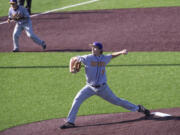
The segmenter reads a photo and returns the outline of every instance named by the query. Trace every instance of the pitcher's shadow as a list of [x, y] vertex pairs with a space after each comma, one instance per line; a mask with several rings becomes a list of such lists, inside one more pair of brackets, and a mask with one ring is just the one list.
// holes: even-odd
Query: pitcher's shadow
[[80, 126], [76, 126], [76, 128], [91, 127], [99, 126], [114, 125], [119, 124], [132, 123], [145, 120], [149, 120], [162, 121], [176, 120], [179, 121], [180, 120], [180, 116], [176, 116], [162, 117], [158, 117], [151, 115], [153, 116], [147, 117], [144, 116], [136, 119], [121, 121], [106, 123], [92, 124]]

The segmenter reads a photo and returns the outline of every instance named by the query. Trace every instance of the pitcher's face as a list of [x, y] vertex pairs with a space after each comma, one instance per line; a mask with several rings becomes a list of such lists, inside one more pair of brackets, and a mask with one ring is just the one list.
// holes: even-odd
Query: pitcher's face
[[102, 55], [101, 54], [101, 50], [100, 49], [96, 47], [92, 47], [92, 54], [96, 56]]

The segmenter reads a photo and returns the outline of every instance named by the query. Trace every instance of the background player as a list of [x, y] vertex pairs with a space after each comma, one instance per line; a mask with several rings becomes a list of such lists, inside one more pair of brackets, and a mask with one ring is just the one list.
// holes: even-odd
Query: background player
[[[92, 54], [81, 56], [74, 57], [77, 61], [81, 62], [85, 65], [86, 79], [87, 83], [84, 88], [81, 89], [76, 96], [74, 100], [65, 124], [60, 127], [61, 129], [70, 128], [75, 126], [74, 121], [75, 123], [76, 115], [77, 113], [81, 104], [88, 98], [94, 95], [100, 96], [100, 97], [109, 102], [115, 105], [120, 106], [124, 108], [134, 112], [136, 111], [144, 113], [146, 116], [150, 116], [150, 111], [145, 108], [141, 105], [137, 105], [133, 104], [126, 100], [119, 98], [112, 92], [107, 83], [106, 72], [105, 68], [112, 58], [114, 58], [120, 55], [124, 55], [128, 53], [129, 52], [125, 49], [121, 51], [113, 53], [109, 55], [103, 55], [103, 46], [102, 44], [98, 42], [94, 42], [93, 44], [90, 44], [92, 48]], [[70, 66], [70, 72], [74, 73], [73, 68], [72, 70]]]
[[29, 37], [37, 44], [41, 46], [42, 46], [43, 49], [46, 49], [46, 45], [45, 41], [40, 40], [34, 33], [32, 27], [32, 23], [28, 13], [27, 9], [22, 6], [17, 5], [17, 0], [10, 0], [10, 2], [9, 2], [11, 6], [9, 9], [8, 18], [8, 23], [12, 22], [10, 21], [12, 20], [16, 22], [16, 23], [13, 34], [13, 43], [14, 47], [13, 52], [18, 52], [19, 50], [19, 37], [22, 31], [25, 30], [26, 33], [28, 37]]

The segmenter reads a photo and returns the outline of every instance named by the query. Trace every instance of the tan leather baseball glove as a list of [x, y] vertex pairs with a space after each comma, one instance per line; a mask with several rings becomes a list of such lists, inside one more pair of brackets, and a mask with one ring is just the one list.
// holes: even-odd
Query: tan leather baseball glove
[[77, 57], [72, 57], [70, 60], [69, 68], [71, 73], [76, 73], [80, 71], [81, 67], [81, 61], [80, 63], [77, 59]]
[[12, 19], [16, 21], [20, 20], [24, 18], [21, 14], [13, 14], [13, 15]]

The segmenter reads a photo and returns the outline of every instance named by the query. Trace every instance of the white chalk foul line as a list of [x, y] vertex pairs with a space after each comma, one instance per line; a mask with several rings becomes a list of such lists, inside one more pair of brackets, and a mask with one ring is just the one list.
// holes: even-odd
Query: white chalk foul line
[[[36, 17], [37, 16], [46, 14], [51, 13], [53, 12], [62, 10], [70, 8], [79, 6], [88, 4], [99, 1], [100, 0], [91, 0], [89, 1], [88, 1], [76, 4], [67, 6], [60, 8], [55, 9], [41, 13], [37, 14], [31, 15], [31, 17]], [[7, 21], [3, 21], [5, 22], [1, 22], [0, 25], [3, 24], [7, 23]]]
[[48, 11], [41, 13], [33, 15], [30, 16], [33, 17], [41, 15], [46, 14], [53, 12], [62, 10], [70, 8], [75, 7], [82, 5], [89, 4], [100, 0], [92, 0], [90, 1], [84, 2], [72, 5], [67, 6], [60, 8]]

